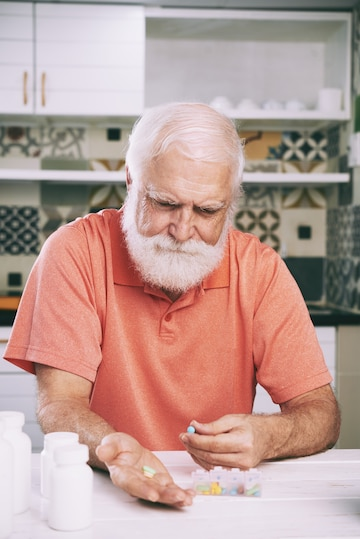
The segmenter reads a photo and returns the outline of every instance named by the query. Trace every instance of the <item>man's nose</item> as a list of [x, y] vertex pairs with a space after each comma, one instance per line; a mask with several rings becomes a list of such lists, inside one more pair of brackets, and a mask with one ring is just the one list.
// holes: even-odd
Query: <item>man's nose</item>
[[172, 213], [172, 217], [171, 222], [169, 228], [169, 233], [175, 240], [180, 242], [184, 242], [192, 238], [194, 233], [194, 217], [192, 208], [188, 207], [181, 207]]

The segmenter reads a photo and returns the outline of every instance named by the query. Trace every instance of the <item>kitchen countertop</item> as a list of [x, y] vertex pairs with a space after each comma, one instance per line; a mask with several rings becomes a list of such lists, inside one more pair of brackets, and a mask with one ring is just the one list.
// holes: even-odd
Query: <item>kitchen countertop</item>
[[360, 325], [360, 313], [353, 313], [342, 309], [324, 305], [308, 305], [310, 316], [315, 326], [329, 326], [352, 325]]
[[[40, 494], [40, 454], [33, 454], [31, 505], [29, 510], [14, 517], [14, 528], [12, 537], [19, 539], [48, 539], [53, 538], [92, 539], [131, 538], [184, 539], [227, 537], [253, 539], [326, 538], [360, 537], [360, 450], [334, 450], [304, 458], [262, 463], [258, 467], [263, 473], [261, 497], [197, 495], [192, 506], [181, 510], [141, 501], [116, 488], [105, 473], [94, 472], [93, 523], [91, 527], [77, 532], [61, 532], [50, 529], [47, 522], [48, 503]], [[157, 452], [179, 486], [191, 487], [191, 472], [198, 468], [185, 451]]]
[[[309, 304], [308, 307], [311, 318], [315, 326], [329, 326], [352, 325], [360, 325], [360, 313], [354, 313], [330, 306], [317, 304]], [[20, 300], [20, 296], [0, 296], [0, 326], [12, 326], [15, 316], [17, 307]]]
[[16, 313], [16, 309], [2, 309], [1, 307], [0, 312], [0, 326], [12, 326]]

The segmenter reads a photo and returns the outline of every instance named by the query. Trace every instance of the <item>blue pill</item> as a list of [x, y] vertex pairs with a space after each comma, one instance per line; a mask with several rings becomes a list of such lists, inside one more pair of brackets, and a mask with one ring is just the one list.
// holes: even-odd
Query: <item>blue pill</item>
[[191, 433], [195, 433], [195, 428], [193, 426], [189, 426], [187, 429], [187, 432], [193, 434]]

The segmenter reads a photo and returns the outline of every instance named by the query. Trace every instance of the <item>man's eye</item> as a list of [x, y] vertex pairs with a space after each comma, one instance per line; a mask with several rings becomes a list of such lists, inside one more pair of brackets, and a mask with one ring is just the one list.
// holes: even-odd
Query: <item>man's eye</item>
[[213, 215], [219, 211], [217, 210], [219, 209], [215, 208], [199, 207], [198, 209], [199, 213], [207, 215]]
[[176, 204], [168, 201], [164, 201], [153, 199], [153, 203], [159, 207], [164, 208], [175, 208], [176, 206]]

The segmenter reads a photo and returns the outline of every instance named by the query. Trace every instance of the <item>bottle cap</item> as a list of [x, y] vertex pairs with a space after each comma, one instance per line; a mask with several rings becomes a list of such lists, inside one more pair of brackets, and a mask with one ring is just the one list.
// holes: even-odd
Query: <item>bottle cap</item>
[[74, 432], [53, 432], [45, 434], [44, 439], [44, 447], [52, 452], [56, 447], [67, 445], [74, 443], [78, 443], [79, 439], [79, 435]]
[[8, 427], [22, 427], [25, 423], [25, 415], [23, 412], [17, 411], [0, 411], [0, 419], [4, 421], [7, 428]]

